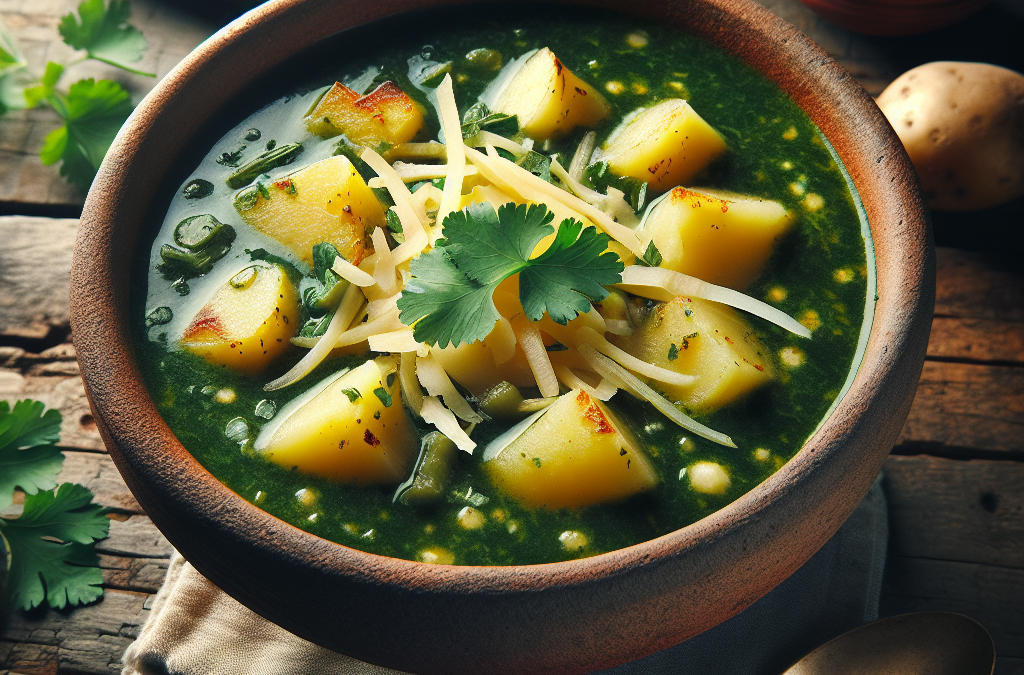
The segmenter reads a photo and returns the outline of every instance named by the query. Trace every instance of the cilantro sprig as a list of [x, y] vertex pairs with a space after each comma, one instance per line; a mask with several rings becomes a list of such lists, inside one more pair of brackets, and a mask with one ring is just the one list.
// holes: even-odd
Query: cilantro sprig
[[[507, 278], [519, 273], [520, 299], [528, 319], [539, 321], [545, 313], [562, 326], [608, 295], [605, 286], [619, 282], [624, 265], [615, 254], [607, 250], [610, 239], [607, 235], [571, 219], [563, 220], [556, 233], [552, 225], [553, 215], [544, 205], [504, 204], [495, 211], [491, 205], [475, 203], [446, 217], [443, 224], [443, 239], [438, 240], [434, 249], [412, 261], [410, 278], [398, 302], [402, 322], [411, 326], [418, 341], [443, 347], [482, 340], [493, 328], [500, 315], [493, 302], [493, 291]], [[530, 257], [540, 241], [553, 233], [555, 237], [547, 250], [535, 258]]]
[[[133, 109], [128, 92], [112, 80], [80, 79], [63, 92], [58, 86], [67, 69], [73, 65], [48, 62], [42, 75], [36, 76], [29, 72], [27, 62], [10, 33], [0, 23], [0, 115], [10, 110], [49, 106], [65, 123], [47, 136], [40, 157], [45, 166], [61, 162], [60, 174], [84, 192], [88, 190], [99, 166], [118, 131]], [[154, 76], [127, 65], [141, 59], [148, 46], [141, 32], [129, 24], [130, 6], [126, 0], [86, 0], [78, 6], [78, 14], [68, 14], [61, 19], [58, 31], [67, 45], [86, 54], [79, 60], [97, 60], [139, 75]]]
[[6, 545], [10, 552], [10, 566], [7, 584], [9, 599], [14, 607], [29, 610], [45, 602], [55, 608], [91, 602], [102, 596], [102, 575], [94, 548], [94, 542], [107, 536], [109, 524], [104, 507], [92, 503], [92, 493], [83, 486], [67, 483], [57, 486], [56, 480], [64, 459], [63, 454], [55, 445], [59, 438], [61, 419], [59, 411], [45, 409], [44, 403], [23, 399], [12, 407], [0, 400], [0, 511], [12, 505], [15, 487], [25, 494], [24, 505], [19, 517], [0, 517], [0, 546]]

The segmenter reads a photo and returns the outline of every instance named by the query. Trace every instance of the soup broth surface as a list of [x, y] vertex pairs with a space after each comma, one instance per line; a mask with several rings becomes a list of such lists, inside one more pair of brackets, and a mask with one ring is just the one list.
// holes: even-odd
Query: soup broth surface
[[[861, 217], [847, 177], [814, 124], [781, 90], [737, 59], [695, 37], [631, 18], [567, 14], [487, 17], [435, 13], [378, 24], [332, 38], [329, 45], [274, 72], [274, 81], [256, 84], [266, 93], [262, 103], [227, 107], [221, 114], [239, 122], [193, 163], [172, 196], [135, 273], [133, 305], [139, 359], [155, 403], [177, 437], [204, 467], [239, 495], [292, 525], [347, 546], [392, 557], [470, 565], [530, 564], [558, 561], [627, 547], [694, 523], [742, 496], [788, 462], [818, 425], [844, 387], [861, 337], [869, 272]], [[681, 429], [647, 403], [620, 390], [607, 405], [634, 434], [661, 478], [656, 488], [622, 502], [570, 509], [527, 508], [497, 490], [481, 467], [480, 448], [509, 426], [488, 422], [473, 429], [476, 453], [458, 452], [444, 498], [434, 505], [412, 507], [393, 501], [394, 487], [355, 487], [287, 469], [265, 460], [252, 448], [257, 435], [290, 401], [343, 366], [356, 366], [371, 355], [331, 356], [301, 381], [283, 389], [265, 392], [264, 384], [290, 369], [308, 350], [292, 346], [261, 375], [253, 378], [212, 364], [177, 345], [183, 330], [215, 291], [254, 259], [284, 260], [305, 275], [310, 269], [280, 243], [244, 226], [232, 204], [236, 191], [224, 183], [233, 168], [216, 161], [227, 153], [240, 153], [243, 162], [274, 144], [303, 143], [303, 153], [280, 174], [331, 156], [337, 139], [321, 139], [306, 131], [302, 116], [335, 79], [363, 93], [378, 75], [392, 79], [427, 110], [425, 137], [437, 140], [438, 123], [426, 88], [411, 87], [408, 78], [432, 63], [449, 63], [460, 115], [473, 105], [498, 72], [466, 58], [473, 50], [495, 50], [505, 64], [529, 51], [547, 46], [579, 78], [601, 91], [612, 112], [596, 130], [598, 147], [628, 113], [669, 98], [683, 98], [726, 140], [729, 150], [687, 187], [708, 187], [777, 201], [798, 217], [795, 226], [778, 245], [765, 272], [744, 292], [779, 309], [811, 329], [813, 337], [806, 340], [758, 317], [743, 314], [765, 346], [778, 374], [776, 381], [738, 402], [697, 420], [732, 437], [738, 448], [725, 447]], [[184, 218], [206, 213], [233, 227], [237, 235], [226, 255], [206, 274], [176, 286], [158, 271], [161, 246], [172, 243], [175, 226]], [[699, 492], [692, 487], [686, 470], [701, 461], [723, 466], [731, 480], [722, 495]], [[567, 164], [588, 128], [581, 128], [536, 149]], [[187, 198], [185, 188], [198, 178], [214, 186], [208, 196]]]

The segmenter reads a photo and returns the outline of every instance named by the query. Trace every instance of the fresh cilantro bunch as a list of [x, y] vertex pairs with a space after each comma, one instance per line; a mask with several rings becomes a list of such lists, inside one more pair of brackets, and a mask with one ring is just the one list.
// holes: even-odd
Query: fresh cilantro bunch
[[[46, 137], [40, 156], [46, 166], [61, 161], [60, 174], [83, 191], [87, 191], [101, 162], [118, 131], [133, 109], [128, 93], [118, 83], [108, 80], [83, 79], [71, 85], [67, 91], [60, 91], [58, 84], [66, 69], [74, 64], [47, 63], [44, 73], [39, 78], [28, 72], [27, 62], [6, 27], [0, 24], [0, 114], [13, 110], [47, 105], [63, 119], [64, 124]], [[140, 31], [128, 24], [130, 9], [128, 0], [86, 0], [78, 6], [78, 15], [69, 14], [62, 18], [58, 30], [65, 43], [85, 53], [80, 60], [94, 59], [139, 75], [154, 76], [127, 65], [141, 59], [148, 46]]]
[[534, 321], [540, 320], [545, 313], [562, 326], [608, 295], [605, 286], [619, 282], [624, 266], [617, 255], [607, 250], [609, 237], [595, 228], [585, 228], [578, 221], [567, 219], [562, 222], [549, 249], [531, 260], [532, 253], [541, 240], [555, 231], [552, 225], [553, 215], [544, 205], [519, 205], [508, 203], [495, 210], [488, 204], [474, 203], [462, 210], [448, 215], [443, 222], [443, 238], [437, 241], [434, 249], [412, 261], [410, 277], [398, 302], [402, 322], [413, 327], [416, 340], [442, 347], [481, 340], [489, 334], [500, 316], [492, 300], [494, 289], [507, 278], [519, 273], [520, 298], [527, 316]]
[[59, 440], [61, 416], [57, 410], [45, 410], [45, 405], [38, 401], [22, 400], [12, 407], [0, 400], [0, 511], [12, 505], [15, 487], [25, 493], [24, 509], [18, 518], [0, 518], [0, 545], [10, 549], [10, 567], [7, 585], [8, 596], [14, 607], [29, 610], [45, 602], [55, 608], [91, 602], [102, 596], [102, 575], [93, 543], [107, 536], [109, 524], [104, 508], [92, 503], [92, 493], [81, 485], [66, 483], [56, 487], [56, 479], [64, 458], [60, 450], [53, 445]]

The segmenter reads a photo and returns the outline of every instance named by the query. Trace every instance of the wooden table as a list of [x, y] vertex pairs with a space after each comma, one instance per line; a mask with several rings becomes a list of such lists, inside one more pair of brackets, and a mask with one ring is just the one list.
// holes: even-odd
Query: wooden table
[[[1024, 675], [1024, 276], [1020, 259], [1024, 248], [1024, 199], [1006, 206], [981, 214], [935, 214], [938, 255], [938, 293], [927, 360], [909, 419], [885, 467], [891, 534], [881, 607], [883, 615], [922, 610], [950, 610], [973, 616], [993, 634], [999, 655], [996, 673]], [[103, 601], [67, 612], [16, 613], [0, 624], [0, 674], [120, 673], [120, 656], [138, 633], [165, 572], [171, 549], [128, 491], [103, 447], [84, 395], [68, 321], [68, 271], [82, 198], [53, 169], [41, 166], [37, 154], [45, 136], [58, 122], [46, 109], [8, 114], [0, 125], [0, 399], [37, 398], [62, 411], [65, 463], [61, 479], [86, 484], [113, 513], [109, 538], [99, 544], [106, 591]], [[765, 4], [806, 32], [848, 68], [873, 95], [906, 68], [931, 60], [980, 60], [1024, 70], [1016, 40], [1024, 33], [1024, 14], [1008, 5], [995, 3], [968, 21], [923, 37], [899, 39], [860, 37], [824, 22], [794, 0], [771, 0]], [[134, 20], [152, 46], [141, 66], [162, 75], [217, 27], [205, 18], [179, 13], [156, 0], [134, 0]], [[66, 58], [69, 52], [56, 38], [55, 24], [78, 0], [0, 0], [0, 14], [38, 71], [47, 59]], [[73, 75], [115, 77], [140, 98], [153, 82], [96, 64], [81, 66]]]

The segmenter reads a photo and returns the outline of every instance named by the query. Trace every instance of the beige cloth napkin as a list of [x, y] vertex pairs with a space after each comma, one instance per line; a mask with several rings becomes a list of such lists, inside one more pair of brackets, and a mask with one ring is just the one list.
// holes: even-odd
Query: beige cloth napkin
[[289, 673], [306, 673], [313, 675], [401, 675], [399, 672], [371, 665], [326, 649], [304, 640], [267, 621], [228, 596], [196, 571], [179, 553], [175, 552], [171, 559], [165, 583], [155, 597], [150, 614], [138, 638], [123, 655], [123, 675], [275, 675]]
[[[599, 675], [776, 675], [813, 648], [850, 629], [877, 618], [881, 584], [888, 539], [887, 508], [880, 478], [841, 529], [811, 560], [769, 594], [732, 619], [677, 646], [604, 672]], [[261, 618], [216, 588], [175, 552], [165, 583], [155, 598], [151, 613], [135, 643], [124, 653], [124, 675], [403, 675], [397, 671], [377, 667], [314, 645]]]

